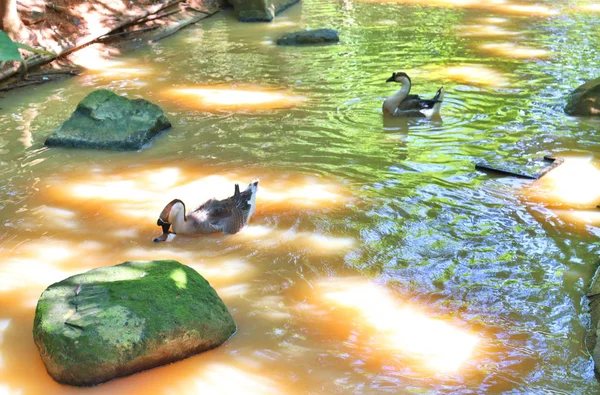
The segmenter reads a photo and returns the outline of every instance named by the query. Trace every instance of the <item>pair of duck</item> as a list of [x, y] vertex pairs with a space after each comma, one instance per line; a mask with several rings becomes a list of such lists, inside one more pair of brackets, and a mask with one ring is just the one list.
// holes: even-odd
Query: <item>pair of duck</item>
[[[185, 204], [179, 199], [173, 200], [164, 208], [159, 217], [157, 225], [162, 227], [163, 234], [153, 240], [157, 242], [166, 241], [174, 234], [203, 234], [219, 232], [234, 234], [246, 226], [256, 209], [256, 197], [259, 180], [253, 180], [242, 193], [238, 184], [235, 184], [233, 196], [222, 200], [210, 199], [195, 210], [187, 214]], [[402, 85], [400, 91], [384, 100], [383, 107], [384, 114], [395, 117], [425, 117], [429, 118], [439, 115], [444, 94], [443, 88], [440, 88], [432, 99], [423, 99], [417, 95], [410, 95], [411, 81], [408, 75], [403, 72], [394, 73], [386, 82], [396, 82]]]

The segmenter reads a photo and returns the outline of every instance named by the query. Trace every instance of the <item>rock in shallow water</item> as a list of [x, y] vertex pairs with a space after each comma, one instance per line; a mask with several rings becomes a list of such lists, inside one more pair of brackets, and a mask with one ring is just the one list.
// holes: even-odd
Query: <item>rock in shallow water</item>
[[236, 326], [227, 308], [214, 290], [205, 279], [192, 269], [175, 261], [133, 261], [114, 266], [95, 269], [66, 279], [52, 285], [45, 290], [38, 301], [34, 323], [34, 339], [46, 368], [51, 376], [60, 383], [78, 386], [93, 385], [182, 359], [219, 346], [235, 333]]
[[600, 267], [597, 271], [587, 294], [590, 306], [591, 326], [587, 334], [585, 342], [589, 352], [591, 353], [594, 361], [596, 371], [600, 373], [600, 342], [598, 342], [598, 338], [600, 335]]
[[270, 22], [275, 16], [275, 15], [294, 4], [298, 3], [301, 0], [227, 0], [230, 5], [233, 6], [239, 20], [243, 22]]
[[78, 105], [75, 111], [68, 120], [61, 125], [44, 143], [48, 146], [53, 146], [83, 148], [93, 148], [119, 150], [139, 150], [161, 131], [170, 127], [171, 125], [161, 108], [143, 99], [130, 100], [107, 90], [101, 89], [93, 92], [86, 96]]
[[588, 82], [580, 86], [569, 95], [567, 104], [564, 110], [568, 115], [579, 116], [589, 116], [591, 115], [600, 116], [600, 78]]
[[318, 29], [316, 30], [309, 30], [291, 33], [284, 36], [277, 40], [277, 45], [303, 45], [316, 44], [335, 43], [339, 42], [339, 36], [337, 31], [332, 29]]

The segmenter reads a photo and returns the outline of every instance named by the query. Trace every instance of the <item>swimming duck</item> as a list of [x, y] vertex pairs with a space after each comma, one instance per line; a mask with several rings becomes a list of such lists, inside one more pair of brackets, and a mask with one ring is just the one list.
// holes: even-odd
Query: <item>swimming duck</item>
[[443, 87], [440, 88], [431, 100], [422, 99], [417, 95], [410, 95], [411, 85], [411, 79], [405, 72], [394, 72], [391, 77], [386, 80], [386, 82], [393, 82], [402, 83], [402, 88], [396, 94], [385, 99], [383, 105], [383, 113], [395, 117], [425, 117], [430, 118], [439, 115], [444, 95]]
[[[153, 240], [157, 242], [168, 240], [172, 234], [204, 234], [222, 231], [229, 234], [234, 234], [241, 230], [249, 221], [256, 209], [256, 196], [259, 180], [254, 180], [244, 191], [240, 192], [239, 184], [235, 184], [234, 195], [224, 200], [210, 199], [195, 210], [186, 215], [185, 203], [178, 199], [174, 199], [164, 208], [159, 217], [157, 225], [162, 227], [163, 234]], [[173, 231], [168, 231], [172, 225]]]

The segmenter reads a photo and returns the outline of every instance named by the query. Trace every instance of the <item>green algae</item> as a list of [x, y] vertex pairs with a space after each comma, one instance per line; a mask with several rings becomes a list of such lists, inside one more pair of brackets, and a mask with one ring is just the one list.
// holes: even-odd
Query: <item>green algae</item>
[[[227, 308], [207, 281], [194, 270], [175, 261], [140, 261], [128, 262], [112, 267], [104, 267], [71, 277], [50, 286], [42, 295], [38, 303], [34, 323], [34, 339], [49, 373], [59, 382], [76, 385], [91, 385], [183, 358], [218, 346], [227, 340], [237, 329]], [[162, 352], [155, 356], [153, 351], [174, 348], [172, 354]]]

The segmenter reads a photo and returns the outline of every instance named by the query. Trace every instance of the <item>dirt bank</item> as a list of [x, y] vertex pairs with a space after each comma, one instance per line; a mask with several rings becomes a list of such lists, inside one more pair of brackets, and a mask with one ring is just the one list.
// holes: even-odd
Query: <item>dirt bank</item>
[[[18, 14], [24, 24], [19, 31], [10, 33], [13, 38], [31, 46], [44, 48], [57, 56], [37, 55], [23, 52], [27, 67], [19, 68], [19, 64], [6, 64], [0, 71], [0, 91], [59, 78], [75, 73], [85, 67], [76, 53], [85, 48], [85, 58], [104, 58], [116, 55], [147, 42], [161, 39], [192, 23], [194, 23], [215, 13], [225, 4], [220, 0], [160, 0], [20, 0], [17, 4]], [[42, 71], [32, 72], [36, 67], [45, 65]]]

